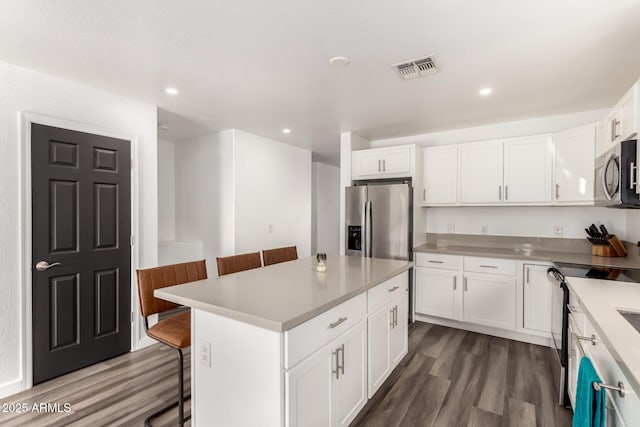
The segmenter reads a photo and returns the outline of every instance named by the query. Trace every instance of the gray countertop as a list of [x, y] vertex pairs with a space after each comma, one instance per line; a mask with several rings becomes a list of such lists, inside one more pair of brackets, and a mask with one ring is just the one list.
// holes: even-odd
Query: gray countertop
[[414, 248], [414, 252], [433, 253], [468, 256], [489, 257], [498, 258], [552, 262], [558, 262], [588, 265], [627, 269], [640, 269], [640, 261], [637, 256], [630, 255], [626, 257], [610, 257], [592, 256], [591, 254], [544, 250], [521, 250], [506, 248], [494, 248], [463, 246], [442, 246], [426, 244]]
[[315, 257], [310, 257], [228, 275], [155, 290], [154, 295], [159, 298], [183, 305], [217, 314], [267, 329], [279, 332], [288, 330], [411, 268], [414, 263], [407, 261], [332, 255], [327, 256], [327, 272], [317, 272], [315, 268]]

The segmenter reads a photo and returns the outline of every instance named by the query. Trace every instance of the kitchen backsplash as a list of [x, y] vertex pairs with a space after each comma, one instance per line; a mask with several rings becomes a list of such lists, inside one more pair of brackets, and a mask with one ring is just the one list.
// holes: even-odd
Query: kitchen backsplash
[[[584, 228], [592, 223], [603, 224], [613, 233], [625, 240], [637, 240], [636, 235], [640, 234], [640, 212], [596, 207], [521, 207], [498, 206], [494, 207], [455, 207], [427, 208], [426, 233], [447, 233], [477, 235], [485, 234], [490, 235], [540, 237], [558, 237], [578, 239], [585, 239]], [[627, 233], [628, 223], [634, 227]], [[628, 216], [633, 219], [628, 222]]]

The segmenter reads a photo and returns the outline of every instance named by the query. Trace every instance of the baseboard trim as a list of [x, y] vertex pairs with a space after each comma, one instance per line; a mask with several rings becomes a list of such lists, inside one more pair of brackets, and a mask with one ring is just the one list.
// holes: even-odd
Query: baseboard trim
[[147, 336], [145, 336], [138, 341], [138, 348], [135, 350], [140, 350], [147, 347], [157, 343], [157, 341]]
[[415, 320], [454, 328], [513, 340], [549, 347], [551, 346], [551, 341], [549, 338], [526, 334], [513, 331], [503, 330], [486, 326], [446, 319], [419, 314], [415, 314]]
[[4, 398], [13, 395], [22, 391], [22, 379], [18, 379], [13, 381], [0, 385], [0, 398]]

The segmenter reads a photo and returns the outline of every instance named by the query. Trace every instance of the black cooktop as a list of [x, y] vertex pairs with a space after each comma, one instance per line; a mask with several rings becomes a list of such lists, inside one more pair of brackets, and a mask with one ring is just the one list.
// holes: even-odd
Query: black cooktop
[[578, 277], [627, 282], [640, 283], [640, 270], [628, 269], [624, 269], [609, 267], [596, 266], [562, 263], [555, 263], [555, 266], [561, 271], [564, 276], [571, 277]]

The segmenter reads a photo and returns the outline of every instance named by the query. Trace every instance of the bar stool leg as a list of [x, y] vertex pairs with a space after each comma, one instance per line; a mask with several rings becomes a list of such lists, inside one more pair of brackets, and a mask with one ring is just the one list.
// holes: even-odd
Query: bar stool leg
[[184, 394], [184, 386], [183, 382], [184, 376], [184, 359], [182, 349], [176, 349], [178, 353], [178, 401], [171, 404], [148, 416], [144, 423], [145, 427], [152, 427], [151, 420], [166, 412], [176, 406], [178, 406], [178, 423], [180, 427], [184, 427], [184, 422], [190, 419], [191, 415], [184, 417], [184, 401], [190, 399], [190, 392], [186, 397]]

